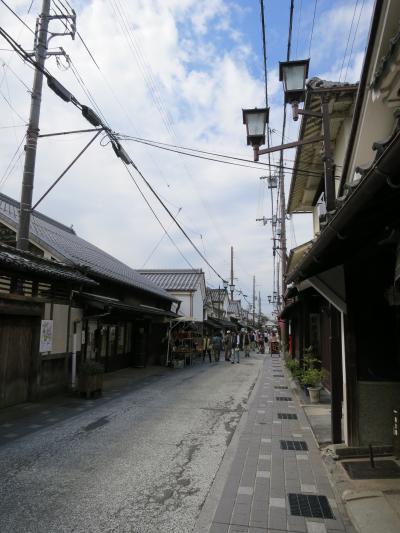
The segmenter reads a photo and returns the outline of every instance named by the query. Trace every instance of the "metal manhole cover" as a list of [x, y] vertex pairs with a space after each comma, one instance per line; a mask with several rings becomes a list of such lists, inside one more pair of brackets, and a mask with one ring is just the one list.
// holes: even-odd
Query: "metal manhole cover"
[[334, 519], [334, 517], [327, 497], [322, 495], [308, 495], [292, 493], [288, 494], [290, 510], [291, 514], [297, 516], [330, 519]]
[[280, 446], [282, 450], [287, 450], [304, 451], [308, 451], [308, 446], [306, 442], [304, 441], [284, 440], [280, 440]]
[[281, 396], [283, 397], [276, 397], [276, 401], [291, 401], [292, 399], [291, 397], [287, 397]]
[[273, 377], [276, 378], [282, 378], [285, 376], [281, 374], [274, 374]]
[[279, 389], [281, 390], [288, 389], [288, 387], [286, 386], [274, 386], [275, 389]]
[[283, 420], [296, 420], [298, 419], [297, 414], [291, 413], [278, 413], [278, 419]]
[[342, 462], [342, 466], [344, 467], [350, 478], [355, 479], [396, 479], [400, 478], [400, 467], [395, 461], [389, 460], [375, 460], [374, 463], [375, 467], [372, 467], [370, 461], [350, 461]]

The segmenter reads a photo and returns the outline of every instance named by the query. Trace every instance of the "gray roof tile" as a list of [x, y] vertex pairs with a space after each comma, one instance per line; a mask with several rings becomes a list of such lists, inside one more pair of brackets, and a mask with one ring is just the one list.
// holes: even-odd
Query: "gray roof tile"
[[31, 253], [18, 250], [4, 244], [0, 244], [0, 270], [7, 272], [17, 272], [30, 274], [39, 278], [63, 281], [81, 285], [97, 285], [97, 283], [79, 272], [72, 267], [67, 266], [60, 263], [39, 257]]
[[185, 269], [187, 270], [179, 269], [176, 270], [172, 269], [149, 269], [145, 270], [139, 270], [138, 272], [147, 279], [166, 290], [173, 291], [193, 291], [197, 289], [200, 279], [204, 274], [201, 269]]
[[[76, 235], [74, 230], [36, 211], [32, 215], [30, 231], [30, 239], [47, 250], [58, 259], [82, 269], [91, 274], [130, 286], [156, 295], [169, 300], [174, 300], [167, 292], [141, 275], [136, 271], [94, 245]], [[16, 229], [19, 221], [19, 202], [5, 195], [0, 193], [0, 219]]]

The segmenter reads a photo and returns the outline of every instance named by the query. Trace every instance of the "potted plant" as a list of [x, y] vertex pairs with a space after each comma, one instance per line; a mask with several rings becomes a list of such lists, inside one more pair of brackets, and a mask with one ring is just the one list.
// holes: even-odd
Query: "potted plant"
[[84, 393], [87, 399], [94, 393], [102, 394], [103, 382], [104, 366], [100, 363], [96, 361], [91, 360], [87, 360], [80, 365], [78, 379], [78, 385], [80, 394]]
[[320, 399], [320, 391], [322, 387], [322, 381], [325, 375], [325, 371], [314, 368], [309, 368], [304, 370], [301, 377], [301, 383], [307, 388], [310, 398], [310, 403], [319, 403]]
[[299, 360], [295, 359], [290, 359], [286, 361], [286, 366], [291, 373], [293, 377], [294, 378], [300, 380], [303, 370], [300, 366]]

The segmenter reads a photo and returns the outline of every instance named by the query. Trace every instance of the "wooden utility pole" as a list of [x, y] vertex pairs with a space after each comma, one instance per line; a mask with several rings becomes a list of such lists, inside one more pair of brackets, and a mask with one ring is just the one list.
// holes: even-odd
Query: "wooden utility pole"
[[231, 297], [231, 301], [233, 301], [234, 297], [234, 278], [233, 259], [233, 246], [231, 246], [231, 280], [230, 287]]
[[33, 85], [31, 96], [31, 104], [29, 120], [26, 137], [24, 170], [21, 194], [20, 211], [20, 219], [17, 237], [17, 248], [23, 250], [28, 250], [29, 246], [29, 230], [31, 213], [33, 189], [37, 143], [39, 132], [39, 124], [43, 78], [43, 72], [47, 51], [47, 39], [50, 9], [50, 0], [43, 0], [37, 42], [34, 47], [35, 57], [38, 66], [35, 70]]
[[75, 13], [72, 9], [72, 14], [50, 15], [51, 0], [43, 0], [42, 5], [42, 10], [38, 20], [37, 31], [35, 34], [34, 51], [34, 55], [37, 66], [35, 69], [34, 78], [31, 96], [31, 103], [29, 119], [26, 136], [25, 153], [25, 157], [20, 204], [20, 217], [17, 235], [17, 248], [21, 250], [29, 250], [29, 235], [35, 169], [38, 135], [39, 137], [39, 126], [44, 70], [45, 61], [48, 55], [63, 55], [65, 51], [55, 52], [48, 52], [48, 28], [50, 20], [55, 19], [61, 20], [66, 19], [71, 19], [73, 23], [70, 32], [53, 34], [51, 35], [69, 35], [74, 39], [76, 26], [76, 18]]
[[255, 325], [255, 302], [256, 298], [255, 291], [255, 275], [253, 275], [253, 318], [252, 316], [253, 322], [254, 327]]
[[258, 296], [258, 319], [259, 327], [261, 324], [261, 296], [259, 291]]

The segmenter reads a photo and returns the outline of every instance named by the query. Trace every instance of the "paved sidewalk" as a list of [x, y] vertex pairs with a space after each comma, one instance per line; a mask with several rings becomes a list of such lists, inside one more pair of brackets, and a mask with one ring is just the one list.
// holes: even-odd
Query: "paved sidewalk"
[[[210, 527], [208, 533], [279, 533], [286, 532], [329, 533], [345, 531], [353, 533], [354, 529], [344, 512], [343, 505], [336, 498], [307, 418], [296, 399], [292, 397], [287, 380], [284, 376], [282, 359], [268, 355], [249, 404], [247, 419], [240, 432], [235, 454]], [[285, 447], [298, 449], [281, 449]]]

